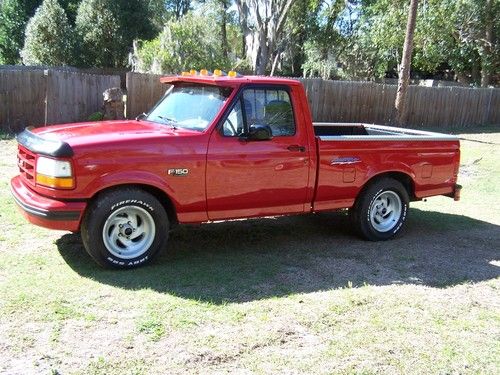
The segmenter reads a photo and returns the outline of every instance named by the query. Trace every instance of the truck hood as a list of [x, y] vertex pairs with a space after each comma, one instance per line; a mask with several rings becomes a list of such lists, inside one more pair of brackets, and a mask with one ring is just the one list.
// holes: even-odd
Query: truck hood
[[118, 120], [114, 121], [107, 121], [76, 123], [56, 125], [32, 129], [31, 132], [44, 139], [65, 142], [71, 146], [76, 147], [85, 145], [128, 140], [135, 140], [145, 138], [172, 136], [182, 136], [200, 134], [199, 132], [182, 128], [174, 129], [167, 125], [141, 120]]

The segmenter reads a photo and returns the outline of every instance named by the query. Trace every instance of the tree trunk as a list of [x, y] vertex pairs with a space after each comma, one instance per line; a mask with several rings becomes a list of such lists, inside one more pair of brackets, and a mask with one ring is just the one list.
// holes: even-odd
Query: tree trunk
[[287, 15], [294, 0], [277, 0], [273, 1], [261, 0], [235, 0], [240, 18], [240, 24], [244, 38], [245, 48], [245, 56], [251, 64], [254, 73], [260, 75], [266, 74], [265, 73], [270, 61], [276, 52], [277, 41], [281, 39]]
[[493, 13], [493, 4], [492, 0], [486, 0], [485, 21], [485, 29], [483, 45], [481, 49], [481, 87], [488, 87], [491, 82], [492, 73], [493, 69], [493, 42], [494, 44], [493, 27], [494, 20]]
[[401, 126], [406, 123], [406, 100], [410, 77], [411, 58], [413, 47], [413, 38], [415, 29], [418, 5], [418, 0], [411, 0], [409, 9], [405, 39], [399, 72], [397, 93], [395, 103], [395, 118], [394, 120], [396, 125]]
[[222, 5], [221, 14], [222, 17], [221, 22], [221, 26], [222, 52], [223, 56], [226, 61], [228, 60], [228, 50], [227, 29], [227, 11], [228, 5], [227, 0], [221, 0]]

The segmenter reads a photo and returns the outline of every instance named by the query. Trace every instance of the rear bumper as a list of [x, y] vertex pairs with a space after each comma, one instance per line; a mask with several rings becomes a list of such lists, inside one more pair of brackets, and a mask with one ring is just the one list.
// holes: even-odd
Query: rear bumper
[[47, 228], [60, 230], [77, 231], [79, 230], [81, 220], [86, 207], [86, 202], [69, 202], [56, 200], [42, 196], [34, 192], [24, 184], [20, 176], [16, 176], [11, 181], [11, 191], [14, 199], [23, 214], [30, 223]]
[[453, 191], [449, 194], [445, 195], [447, 196], [454, 199], [455, 201], [459, 201], [460, 199], [461, 192], [462, 186], [458, 184], [455, 184], [453, 187]]

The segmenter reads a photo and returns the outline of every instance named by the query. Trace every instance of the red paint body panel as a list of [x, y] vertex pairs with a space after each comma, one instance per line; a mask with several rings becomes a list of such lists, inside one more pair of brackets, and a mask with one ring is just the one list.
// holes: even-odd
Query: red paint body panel
[[[194, 223], [234, 218], [302, 213], [351, 207], [363, 186], [372, 178], [382, 173], [397, 172], [406, 174], [413, 181], [415, 197], [421, 198], [433, 195], [449, 195], [455, 192], [459, 161], [459, 143], [455, 140], [339, 140], [316, 137], [305, 92], [299, 81], [267, 77], [162, 77], [164, 83], [189, 82], [230, 87], [233, 91], [211, 124], [203, 131], [176, 129], [155, 122], [130, 120], [58, 125], [33, 130], [39, 137], [64, 141], [70, 145], [74, 153], [70, 160], [77, 185], [72, 190], [58, 190], [37, 185], [23, 174], [14, 178], [11, 184], [14, 197], [31, 223], [54, 229], [77, 230], [88, 202], [102, 190], [122, 185], [146, 185], [165, 195], [172, 202], [179, 223]], [[257, 142], [243, 141], [236, 137], [223, 137], [218, 127], [225, 112], [238, 93], [239, 89], [247, 84], [287, 86], [290, 93], [297, 130], [294, 136], [276, 137], [268, 141]], [[49, 220], [41, 215], [30, 214], [29, 207], [42, 212], [70, 211], [74, 217], [70, 220]], [[181, 177], [168, 175], [168, 169], [186, 168], [190, 173]], [[332, 161], [355, 157], [360, 160], [353, 164], [332, 165]], [[35, 164], [38, 157], [20, 145], [20, 157], [30, 157]], [[290, 145], [304, 146], [305, 151], [289, 150]]]
[[[459, 148], [459, 141], [331, 141], [318, 141], [320, 162], [317, 192], [314, 204], [314, 210], [318, 211], [352, 206], [356, 197], [364, 185], [372, 178], [382, 173], [399, 172], [405, 174], [412, 178], [416, 198], [422, 198], [433, 195], [444, 195], [452, 192], [457, 178], [454, 174], [454, 163], [458, 162]], [[339, 158], [357, 156], [361, 161], [353, 165], [331, 165], [331, 161]], [[432, 175], [426, 179], [422, 177], [422, 166], [426, 164], [432, 164]]]

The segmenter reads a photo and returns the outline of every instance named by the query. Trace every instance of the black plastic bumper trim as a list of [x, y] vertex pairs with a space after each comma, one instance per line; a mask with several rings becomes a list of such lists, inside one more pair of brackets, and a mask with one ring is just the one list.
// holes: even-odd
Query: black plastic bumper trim
[[71, 147], [68, 143], [58, 140], [46, 139], [30, 131], [31, 128], [27, 128], [19, 134], [16, 137], [19, 144], [20, 144], [33, 152], [49, 156], [58, 157], [70, 157], [74, 155], [73, 151]]
[[13, 197], [15, 201], [23, 210], [32, 215], [40, 217], [52, 221], [74, 221], [79, 219], [81, 212], [79, 211], [50, 211], [41, 209], [27, 204], [23, 202], [13, 193]]

